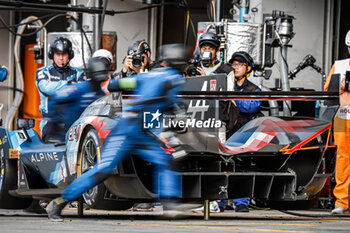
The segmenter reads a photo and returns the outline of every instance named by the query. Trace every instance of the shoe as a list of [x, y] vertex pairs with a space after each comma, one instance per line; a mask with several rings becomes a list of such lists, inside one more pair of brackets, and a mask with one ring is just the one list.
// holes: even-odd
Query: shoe
[[[210, 203], [210, 207], [209, 209], [210, 213], [217, 213], [221, 212], [220, 207], [216, 201], [211, 201]], [[204, 212], [204, 208], [202, 205], [202, 207], [195, 209], [194, 209], [191, 211], [196, 213], [199, 212]]]
[[223, 206], [219, 206], [220, 212], [224, 212], [225, 208]]
[[219, 213], [220, 211], [219, 205], [218, 205], [217, 201], [211, 201], [210, 204], [210, 213]]
[[151, 203], [138, 203], [136, 204], [132, 207], [133, 212], [134, 211], [153, 211], [153, 204]]
[[42, 208], [42, 207], [39, 200], [33, 200], [29, 207], [23, 210], [25, 212], [38, 214], [42, 214], [46, 213], [44, 208]]
[[56, 222], [63, 222], [63, 217], [61, 216], [61, 212], [63, 209], [67, 204], [67, 202], [62, 198], [60, 197], [55, 199], [50, 202], [46, 209], [47, 214], [48, 212], [48, 217], [51, 221]]
[[245, 205], [241, 204], [237, 206], [236, 205], [235, 212], [249, 212], [249, 210], [247, 206]]
[[342, 207], [340, 206], [338, 206], [334, 208], [331, 212], [332, 215], [339, 214], [344, 214], [346, 210]]

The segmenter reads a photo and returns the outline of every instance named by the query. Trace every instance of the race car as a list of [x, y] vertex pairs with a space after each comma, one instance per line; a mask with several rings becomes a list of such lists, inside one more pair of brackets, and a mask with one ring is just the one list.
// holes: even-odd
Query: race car
[[[180, 113], [170, 115], [168, 127], [163, 126], [162, 130], [157, 130], [155, 122], [143, 122], [159, 140], [162, 149], [172, 155], [171, 167], [180, 174], [182, 193], [181, 201], [200, 202], [207, 200], [218, 200], [251, 197], [268, 206], [279, 209], [289, 209], [294, 208], [305, 209], [313, 206], [327, 179], [334, 171], [336, 148], [332, 140], [332, 121], [339, 104], [338, 76], [334, 76], [328, 93], [323, 92], [273, 93], [266, 92], [244, 93], [226, 92], [226, 78], [223, 74], [196, 78], [188, 78], [180, 96], [183, 100], [178, 109]], [[51, 199], [58, 196], [75, 178], [93, 167], [101, 158], [100, 150], [106, 138], [122, 114], [122, 107], [128, 100], [122, 100], [122, 93], [113, 93], [93, 102], [70, 128], [66, 135], [66, 143], [43, 143], [38, 135], [32, 128], [34, 124], [32, 120], [22, 118], [18, 122], [19, 130], [9, 131], [0, 127], [1, 176], [0, 181], [0, 208], [25, 208], [32, 198], [39, 199]], [[93, 208], [121, 210], [130, 208], [135, 202], [153, 202], [159, 200], [158, 192], [154, 190], [152, 173], [153, 165], [142, 160], [136, 154], [132, 154], [117, 166], [114, 174], [103, 183], [91, 189], [83, 195], [85, 202]], [[320, 118], [267, 116], [253, 119], [236, 132], [224, 143], [220, 142], [219, 135], [220, 128], [216, 127], [219, 101], [237, 99], [258, 99], [269, 100], [276, 99], [289, 100], [293, 99], [304, 100], [312, 98], [324, 99], [327, 108]], [[173, 120], [184, 122], [180, 124], [172, 124]]]

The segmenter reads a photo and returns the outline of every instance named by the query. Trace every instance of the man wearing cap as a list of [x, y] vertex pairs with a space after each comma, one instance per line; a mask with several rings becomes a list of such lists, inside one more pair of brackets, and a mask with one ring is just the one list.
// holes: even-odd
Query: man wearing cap
[[151, 59], [151, 52], [150, 47], [147, 42], [146, 43], [144, 39], [140, 41], [136, 41], [131, 44], [128, 48], [127, 53], [127, 55], [124, 60], [124, 65], [121, 71], [116, 75], [114, 75], [122, 78], [130, 76], [136, 74], [146, 72], [151, 69], [151, 66], [153, 62]]
[[[254, 67], [254, 62], [251, 56], [247, 53], [243, 51], [239, 51], [232, 54], [229, 64], [231, 64], [234, 71], [235, 82], [233, 88], [234, 91], [248, 91], [252, 92], [261, 90], [257, 86], [248, 80], [248, 76], [249, 77]], [[253, 100], [235, 100], [234, 103], [239, 109], [237, 120], [233, 128], [229, 130], [226, 134], [227, 138], [228, 138], [245, 124], [252, 119], [263, 115], [260, 110], [261, 101]], [[235, 207], [235, 212], [249, 212], [248, 205], [251, 198], [238, 198], [233, 200]], [[225, 203], [224, 201], [219, 202], [220, 212], [224, 211]]]
[[[243, 51], [240, 51], [233, 53], [229, 62], [234, 70], [235, 82], [233, 89], [236, 91], [247, 91], [251, 92], [256, 91], [261, 91], [258, 86], [248, 80], [248, 78], [251, 74], [254, 67], [254, 62], [251, 56], [247, 53]], [[232, 132], [229, 132], [229, 137], [236, 131], [249, 121], [257, 117], [262, 116], [262, 113], [260, 112], [261, 100], [235, 100], [236, 105], [239, 109], [238, 119], [236, 124]]]
[[[332, 67], [324, 87], [325, 91], [327, 91], [330, 81], [332, 74], [340, 74], [340, 107], [334, 119], [334, 142], [338, 147], [337, 151], [336, 168], [335, 179], [336, 177], [336, 185], [333, 192], [336, 199], [335, 208], [331, 212], [331, 214], [343, 214], [348, 208], [348, 192], [350, 181], [350, 148], [349, 144], [350, 140], [350, 87], [349, 83], [346, 79], [346, 72], [350, 70], [350, 58], [336, 61]], [[350, 29], [346, 36], [345, 41], [348, 51], [349, 56], [350, 54]]]
[[[219, 61], [217, 58], [217, 54], [219, 50], [220, 42], [219, 38], [215, 33], [211, 32], [205, 32], [200, 36], [199, 41], [200, 64], [197, 68], [197, 72], [202, 76], [214, 74], [218, 74], [222, 73], [227, 74], [227, 81], [228, 87], [233, 87], [234, 76], [232, 67]], [[227, 90], [232, 90], [231, 88]]]

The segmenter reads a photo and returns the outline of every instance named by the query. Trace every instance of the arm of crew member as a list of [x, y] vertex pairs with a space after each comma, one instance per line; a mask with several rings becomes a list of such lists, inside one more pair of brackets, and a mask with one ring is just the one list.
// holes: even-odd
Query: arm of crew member
[[247, 113], [255, 113], [260, 111], [261, 101], [255, 100], [235, 100], [236, 103], [239, 108], [240, 112]]
[[61, 89], [66, 86], [67, 86], [68, 82], [64, 80], [56, 81], [50, 81], [48, 77], [43, 73], [38, 72], [40, 73], [37, 74], [36, 83], [39, 90], [39, 91], [48, 96], [54, 95], [53, 94], [57, 91]]
[[108, 89], [110, 92], [114, 92], [123, 90], [128, 89], [135, 89], [137, 86], [137, 79], [133, 77], [129, 77], [129, 78], [118, 79], [114, 79], [110, 80], [108, 87]]

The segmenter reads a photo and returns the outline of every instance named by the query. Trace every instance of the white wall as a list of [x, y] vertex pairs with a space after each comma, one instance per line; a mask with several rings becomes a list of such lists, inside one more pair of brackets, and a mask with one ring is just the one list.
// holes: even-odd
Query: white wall
[[[287, 58], [290, 70], [294, 69], [303, 58], [308, 54], [313, 55], [316, 59], [316, 64], [322, 68], [324, 35], [324, 19], [325, 15], [324, 12], [325, 0], [263, 0], [263, 13], [271, 13], [273, 9], [283, 11], [287, 14], [294, 16], [296, 18], [293, 22], [295, 36], [289, 43], [294, 46], [288, 49], [288, 53]], [[321, 91], [322, 81], [321, 75], [319, 74], [311, 68], [306, 68], [301, 71], [291, 83], [291, 87], [300, 87], [309, 88]], [[278, 63], [274, 65], [272, 75], [269, 81], [264, 81], [264, 85], [270, 87], [274, 87], [274, 79], [278, 78], [281, 76], [279, 72], [280, 51], [277, 47], [275, 50], [275, 59]], [[328, 74], [329, 70], [325, 70], [326, 74]]]
[[[106, 15], [104, 23], [103, 31], [115, 31], [117, 34], [117, 70], [120, 70], [122, 67], [122, 60], [126, 55], [128, 46], [135, 41], [144, 39], [148, 42], [149, 25], [148, 14], [148, 10], [144, 10], [133, 13], [130, 13], [111, 16]], [[138, 8], [146, 6], [138, 2], [128, 1], [109, 1], [107, 9], [119, 11], [124, 10], [128, 10]], [[156, 51], [152, 51], [154, 55]]]

